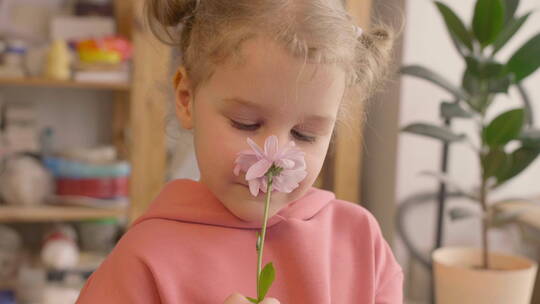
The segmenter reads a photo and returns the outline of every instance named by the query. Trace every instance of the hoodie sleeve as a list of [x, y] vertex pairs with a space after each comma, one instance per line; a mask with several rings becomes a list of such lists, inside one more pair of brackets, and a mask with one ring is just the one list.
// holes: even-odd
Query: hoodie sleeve
[[399, 271], [395, 273], [388, 276], [384, 280], [377, 290], [375, 298], [375, 304], [399, 304], [403, 303], [403, 272]]
[[89, 278], [81, 291], [76, 303], [78, 304], [111, 303], [130, 303], [134, 304], [161, 303], [160, 298], [153, 274], [142, 258], [137, 255], [135, 250], [131, 250], [128, 244], [119, 242], [115, 248], [103, 262], [99, 267]]
[[374, 252], [375, 266], [375, 280], [376, 284], [375, 297], [375, 304], [403, 304], [403, 272], [401, 267], [395, 258], [391, 248], [383, 236], [379, 224], [373, 215], [369, 213], [370, 224], [372, 227]]

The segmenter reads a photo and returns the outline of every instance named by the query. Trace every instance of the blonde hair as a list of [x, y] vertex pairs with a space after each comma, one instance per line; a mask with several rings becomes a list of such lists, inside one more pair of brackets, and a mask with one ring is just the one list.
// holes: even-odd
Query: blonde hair
[[179, 47], [180, 62], [186, 69], [194, 92], [206, 81], [210, 79], [218, 65], [229, 59], [241, 60], [239, 53], [242, 42], [260, 35], [272, 38], [283, 46], [291, 55], [313, 64], [326, 64], [337, 65], [345, 71], [346, 79], [346, 89], [337, 122], [342, 122], [350, 112], [350, 107], [369, 98], [385, 78], [390, 62], [394, 36], [393, 30], [387, 26], [377, 25], [365, 30], [358, 37], [354, 22], [343, 6], [340, 0], [229, 0], [147, 0], [145, 8], [148, 25], [152, 31], [162, 42]]

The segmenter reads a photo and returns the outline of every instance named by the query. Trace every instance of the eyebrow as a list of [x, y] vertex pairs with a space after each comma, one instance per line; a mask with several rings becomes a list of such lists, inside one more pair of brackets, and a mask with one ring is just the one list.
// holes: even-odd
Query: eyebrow
[[239, 98], [233, 97], [235, 98], [229, 98], [223, 99], [224, 102], [240, 105], [251, 108], [260, 109], [261, 107], [260, 105], [254, 102], [246, 100]]
[[[258, 109], [262, 109], [262, 106], [255, 102], [236, 97], [232, 97], [234, 98], [229, 98], [223, 99], [223, 101], [230, 104], [234, 104], [244, 106], [249, 108]], [[323, 123], [333, 123], [335, 120], [335, 118], [328, 116], [314, 115], [310, 115], [312, 116], [307, 117], [305, 121], [309, 121]]]

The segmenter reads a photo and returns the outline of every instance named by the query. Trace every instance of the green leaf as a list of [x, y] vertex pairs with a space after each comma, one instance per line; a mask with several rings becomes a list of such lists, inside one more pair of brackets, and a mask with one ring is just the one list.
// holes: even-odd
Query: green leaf
[[450, 129], [443, 127], [435, 125], [424, 123], [414, 123], [409, 125], [402, 129], [402, 131], [425, 136], [441, 140], [445, 142], [454, 142], [463, 140], [466, 136], [462, 134], [457, 134], [453, 133]]
[[489, 93], [507, 93], [513, 79], [513, 74], [507, 74], [504, 65], [493, 60], [482, 61], [474, 56], [466, 56], [465, 60], [467, 64], [467, 68], [464, 73], [462, 81], [462, 85], [469, 94], [476, 95], [475, 100], [483, 101], [481, 102], [473, 103], [474, 100], [470, 101], [472, 107], [478, 111], [481, 112], [487, 104], [487, 101], [480, 97], [487, 95]]
[[514, 78], [514, 74], [510, 74], [497, 78], [492, 78], [488, 80], [488, 92], [493, 93], [508, 93], [510, 86], [513, 82]]
[[505, 65], [502, 64], [494, 60], [483, 60], [474, 56], [466, 56], [465, 60], [467, 64], [467, 69], [476, 76], [482, 79], [487, 79], [501, 76], [505, 74]]
[[524, 116], [524, 109], [515, 109], [503, 113], [495, 118], [491, 122], [488, 126], [484, 128], [484, 139], [487, 144], [492, 147], [505, 145], [505, 144], [514, 139], [517, 139], [521, 132], [523, 126]]
[[246, 297], [250, 302], [258, 304], [256, 303], [259, 303], [258, 299], [253, 298], [249, 297]]
[[462, 87], [472, 96], [481, 94], [482, 92], [481, 80], [478, 74], [474, 73], [471, 69], [467, 68], [464, 73], [462, 79]]
[[488, 61], [481, 64], [481, 77], [488, 79], [502, 76], [505, 69], [504, 65], [495, 61]]
[[516, 176], [522, 172], [537, 158], [540, 153], [540, 149], [537, 148], [521, 147], [511, 153], [510, 156], [509, 164], [506, 169], [497, 175], [497, 183], [496, 187]]
[[445, 22], [447, 28], [451, 36], [455, 37], [457, 41], [458, 41], [465, 46], [471, 51], [473, 50], [472, 40], [471, 36], [468, 31], [463, 22], [449, 7], [438, 1], [434, 1]]
[[446, 118], [469, 118], [473, 117], [473, 113], [471, 113], [462, 108], [460, 104], [459, 103], [449, 102], [442, 102], [440, 106], [440, 109], [441, 117]]
[[503, 5], [504, 5], [505, 17], [505, 24], [509, 23], [512, 20], [519, 5], [520, 0], [504, 0]]
[[500, 49], [505, 46], [508, 41], [513, 37], [526, 21], [531, 14], [530, 12], [525, 15], [517, 19], [513, 19], [509, 22], [498, 36], [496, 40], [494, 41], [493, 46], [492, 56], [496, 54]]
[[259, 302], [263, 300], [265, 297], [275, 278], [275, 271], [273, 266], [272, 263], [267, 263], [261, 272], [260, 276], [259, 285], [260, 294], [258, 300]]
[[476, 212], [473, 211], [469, 209], [458, 207], [454, 207], [449, 210], [448, 213], [452, 221], [460, 220], [473, 217], [479, 217], [480, 215]]
[[453, 95], [457, 99], [463, 100], [467, 99], [467, 95], [464, 91], [459, 88], [455, 86], [449, 81], [444, 78], [435, 72], [427, 68], [417, 65], [409, 65], [401, 68], [401, 73], [408, 75], [417, 77], [422, 79], [427, 80], [444, 89]]
[[519, 138], [519, 139], [524, 147], [535, 148], [540, 148], [540, 129], [530, 129], [526, 130], [523, 130]]
[[492, 43], [502, 30], [504, 23], [504, 8], [501, 0], [478, 0], [476, 3], [473, 19], [473, 31], [480, 44], [484, 47]]
[[484, 156], [482, 160], [482, 164], [484, 169], [484, 179], [488, 179], [489, 177], [496, 176], [500, 174], [506, 170], [509, 160], [510, 162], [510, 158], [504, 151], [504, 150], [499, 147], [496, 147], [489, 150], [488, 154]]
[[515, 82], [519, 82], [527, 77], [536, 71], [540, 66], [540, 33], [538, 33], [513, 54], [507, 64], [507, 67], [509, 71], [514, 73], [516, 76]]

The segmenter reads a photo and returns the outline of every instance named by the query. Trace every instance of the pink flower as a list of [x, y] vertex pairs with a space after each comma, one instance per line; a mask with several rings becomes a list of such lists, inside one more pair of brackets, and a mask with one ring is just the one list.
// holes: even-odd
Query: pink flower
[[257, 196], [260, 190], [266, 194], [267, 189], [267, 179], [266, 175], [271, 168], [275, 174], [273, 178], [272, 188], [280, 192], [289, 193], [299, 186], [299, 183], [307, 176], [306, 165], [304, 158], [305, 153], [295, 146], [295, 142], [291, 141], [283, 148], [279, 149], [277, 136], [273, 135], [265, 139], [264, 151], [251, 139], [247, 137], [247, 142], [252, 149], [239, 152], [235, 164], [234, 173], [237, 177], [240, 171], [246, 172], [245, 178], [248, 182], [250, 191], [253, 196]]

